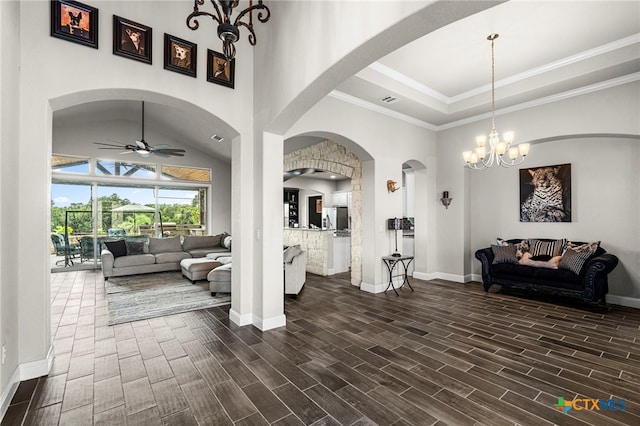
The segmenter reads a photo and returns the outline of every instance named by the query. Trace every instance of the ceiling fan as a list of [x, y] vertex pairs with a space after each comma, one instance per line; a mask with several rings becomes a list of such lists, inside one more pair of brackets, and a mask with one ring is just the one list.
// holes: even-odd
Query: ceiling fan
[[184, 149], [172, 148], [166, 144], [161, 144], [152, 146], [147, 143], [144, 138], [144, 123], [145, 117], [144, 110], [145, 104], [142, 100], [142, 136], [140, 140], [136, 140], [134, 144], [124, 144], [118, 143], [116, 144], [100, 142], [93, 142], [97, 145], [102, 145], [97, 149], [126, 150], [120, 153], [123, 154], [128, 154], [134, 152], [139, 154], [143, 157], [147, 157], [152, 154], [163, 157], [178, 156], [184, 156], [185, 151]]

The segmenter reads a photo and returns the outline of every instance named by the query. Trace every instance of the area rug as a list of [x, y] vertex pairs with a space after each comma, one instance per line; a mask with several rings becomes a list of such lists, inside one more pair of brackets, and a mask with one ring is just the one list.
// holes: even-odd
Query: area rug
[[128, 276], [124, 277], [111, 277], [105, 284], [106, 295], [108, 304], [109, 325], [113, 325], [140, 320], [230, 304], [231, 299], [230, 294], [212, 297], [209, 288], [209, 283], [201, 280], [194, 285], [179, 272], [160, 273]]

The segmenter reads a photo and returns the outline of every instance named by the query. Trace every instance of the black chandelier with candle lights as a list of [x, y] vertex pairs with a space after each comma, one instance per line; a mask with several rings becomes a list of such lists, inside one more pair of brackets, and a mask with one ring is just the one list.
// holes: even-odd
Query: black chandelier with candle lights
[[[192, 13], [188, 15], [186, 22], [188, 27], [193, 30], [199, 29], [199, 23], [197, 17], [202, 16], [208, 16], [218, 23], [217, 32], [218, 36], [223, 42], [223, 53], [229, 62], [235, 57], [236, 49], [234, 43], [239, 39], [240, 27], [245, 27], [249, 32], [248, 39], [251, 45], [255, 46], [257, 41], [255, 32], [253, 26], [253, 12], [258, 10], [257, 17], [258, 21], [264, 23], [268, 21], [270, 17], [270, 10], [263, 2], [263, 0], [258, 0], [255, 4], [253, 0], [249, 0], [248, 5], [245, 9], [238, 13], [234, 21], [232, 17], [235, 10], [239, 5], [240, 0], [209, 0], [216, 14], [199, 10], [199, 6], [203, 6], [206, 0], [194, 0], [194, 8]], [[243, 21], [244, 17], [248, 17], [248, 21]]]

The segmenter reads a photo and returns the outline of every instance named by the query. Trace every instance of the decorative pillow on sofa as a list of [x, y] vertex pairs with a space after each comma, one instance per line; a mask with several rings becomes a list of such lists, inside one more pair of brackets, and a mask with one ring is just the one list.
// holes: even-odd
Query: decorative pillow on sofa
[[155, 253], [172, 252], [179, 252], [183, 251], [182, 246], [180, 240], [180, 235], [175, 237], [165, 238], [149, 238], [149, 252], [155, 254]]
[[145, 254], [145, 247], [146, 243], [143, 241], [131, 241], [125, 240], [126, 249], [127, 255], [136, 255]]
[[594, 253], [598, 248], [600, 244], [600, 241], [588, 243], [580, 243], [568, 241], [566, 247], [567, 248], [571, 248], [575, 251], [577, 252], [586, 251], [591, 251]]
[[118, 257], [125, 256], [127, 255], [127, 249], [126, 245], [125, 240], [118, 240], [114, 241], [105, 241], [104, 243], [107, 248], [113, 255], [114, 259]]
[[563, 269], [567, 269], [579, 275], [582, 268], [584, 264], [595, 252], [597, 247], [592, 250], [586, 249], [587, 250], [578, 251], [572, 248], [567, 248], [562, 256], [558, 267]]
[[[521, 240], [521, 241], [515, 244], [516, 250], [516, 259], [518, 260], [522, 258], [523, 254], [529, 251], [529, 241], [527, 240]], [[497, 245], [500, 246], [506, 246], [511, 244], [513, 243], [508, 242], [508, 241], [498, 237], [497, 240]]]
[[562, 255], [563, 252], [567, 243], [567, 239], [554, 240], [546, 241], [535, 239], [530, 239], [529, 241], [530, 251], [533, 257], [543, 255], [547, 255], [553, 257]]
[[511, 244], [504, 246], [492, 245], [491, 247], [494, 255], [493, 264], [504, 263], [518, 264], [518, 261], [516, 257], [516, 245]]

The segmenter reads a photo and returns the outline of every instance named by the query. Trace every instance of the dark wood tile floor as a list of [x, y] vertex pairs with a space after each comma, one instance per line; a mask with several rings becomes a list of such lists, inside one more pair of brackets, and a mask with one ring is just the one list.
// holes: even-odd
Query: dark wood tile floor
[[[324, 425], [514, 425], [640, 425], [640, 310], [612, 306], [595, 308], [567, 303], [560, 304], [494, 292], [485, 294], [477, 282], [465, 285], [440, 281], [412, 281], [416, 293], [403, 289], [399, 298], [392, 293], [372, 295], [353, 288], [344, 276], [324, 278], [311, 275], [297, 300], [286, 299], [287, 327], [263, 333], [252, 327], [240, 328], [229, 322], [226, 309], [217, 308], [107, 327], [107, 310], [101, 274], [90, 271], [52, 274], [52, 307], [55, 360], [50, 376], [22, 383], [1, 425], [299, 425], [303, 424]], [[567, 415], [554, 408], [559, 398], [625, 399], [625, 410], [570, 410]]]

